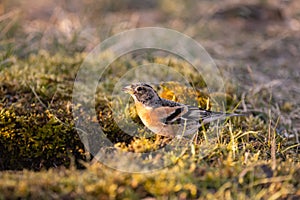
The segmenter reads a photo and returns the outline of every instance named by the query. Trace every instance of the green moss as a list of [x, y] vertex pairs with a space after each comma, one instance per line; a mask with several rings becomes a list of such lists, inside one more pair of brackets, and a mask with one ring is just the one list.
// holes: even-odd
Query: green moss
[[0, 112], [0, 147], [2, 152], [8, 152], [1, 155], [2, 165], [3, 169], [21, 169], [25, 168], [32, 169], [40, 169], [43, 167], [49, 168], [50, 167], [55, 167], [63, 164], [67, 166], [70, 164], [70, 160], [69, 156], [73, 155], [78, 159], [84, 159], [83, 147], [76, 132], [71, 121], [66, 121], [63, 123], [54, 116], [47, 110], [43, 113], [28, 113], [20, 115], [11, 109], [2, 109]]
[[0, 193], [2, 197], [21, 198], [38, 198], [55, 196], [59, 198], [80, 198], [91, 199], [96, 198], [139, 199], [148, 197], [161, 198], [163, 199], [180, 197], [189, 199], [193, 198], [210, 199], [218, 198], [222, 199], [230, 197], [233, 198], [267, 198], [271, 195], [275, 195], [284, 198], [296, 197], [297, 189], [296, 187], [299, 182], [296, 178], [299, 174], [300, 166], [291, 160], [284, 162], [280, 160], [276, 160], [276, 165], [273, 169], [271, 162], [257, 161], [257, 157], [249, 155], [249, 162], [242, 164], [233, 160], [230, 156], [223, 158], [219, 158], [218, 162], [208, 163], [205, 161], [197, 164], [192, 161], [189, 156], [185, 156], [178, 160], [177, 164], [167, 169], [148, 174], [134, 174], [124, 173], [110, 169], [100, 164], [96, 164], [87, 167], [86, 171], [80, 171], [73, 169], [67, 170], [63, 168], [39, 172], [24, 171], [21, 173], [14, 173], [8, 172], [0, 175], [2, 180], [8, 180], [0, 182]]
[[2, 161], [1, 166], [2, 169], [21, 169], [25, 168], [32, 169], [41, 169], [43, 166], [47, 168], [62, 165], [68, 166], [70, 163], [70, 156], [74, 156], [77, 159], [84, 159], [84, 152], [83, 147], [74, 126], [71, 114], [69, 101], [72, 88], [72, 79], [74, 79], [78, 66], [82, 60], [82, 56], [76, 56], [72, 59], [60, 55], [51, 56], [42, 50], [38, 55], [33, 55], [24, 60], [18, 60], [11, 66], [0, 71], [1, 75], [0, 94], [2, 98], [0, 101], [0, 117], [1, 121], [0, 128], [0, 144], [1, 152], [11, 152], [0, 155]]

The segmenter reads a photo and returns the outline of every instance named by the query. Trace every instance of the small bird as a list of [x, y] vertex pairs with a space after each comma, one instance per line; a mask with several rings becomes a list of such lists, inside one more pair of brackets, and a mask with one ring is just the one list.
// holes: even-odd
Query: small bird
[[197, 132], [198, 128], [204, 125], [216, 120], [234, 116], [240, 116], [244, 114], [230, 113], [214, 112], [197, 107], [183, 104], [165, 99], [161, 98], [153, 88], [149, 84], [143, 83], [136, 83], [123, 88], [123, 91], [129, 94], [133, 97], [138, 116], [146, 127], [156, 134], [166, 136], [168, 137], [185, 136], [193, 134]]

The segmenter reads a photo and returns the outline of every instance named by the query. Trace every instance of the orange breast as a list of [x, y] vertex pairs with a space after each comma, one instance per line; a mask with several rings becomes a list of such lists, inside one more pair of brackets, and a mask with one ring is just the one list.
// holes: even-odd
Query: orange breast
[[166, 115], [166, 112], [165, 112], [160, 109], [159, 111], [154, 108], [147, 107], [142, 104], [138, 102], [138, 103], [134, 104], [136, 105], [137, 112], [140, 118], [144, 125], [148, 128], [153, 132], [160, 135], [169, 136], [174, 136], [174, 131], [172, 126], [168, 126], [162, 123], [161, 121], [162, 115]]

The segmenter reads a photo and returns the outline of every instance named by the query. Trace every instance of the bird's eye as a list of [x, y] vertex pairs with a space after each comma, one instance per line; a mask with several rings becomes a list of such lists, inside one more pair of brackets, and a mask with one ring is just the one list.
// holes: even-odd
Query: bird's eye
[[140, 92], [141, 91], [144, 89], [141, 87], [137, 87], [136, 90]]

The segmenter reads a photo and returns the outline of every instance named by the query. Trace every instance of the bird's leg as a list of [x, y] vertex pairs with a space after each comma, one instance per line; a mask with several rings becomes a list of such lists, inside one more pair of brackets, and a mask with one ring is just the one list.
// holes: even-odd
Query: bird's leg
[[163, 146], [168, 143], [169, 143], [172, 138], [165, 136], [161, 136], [163, 135], [156, 134], [155, 139], [155, 143], [158, 144], [162, 145]]
[[198, 135], [198, 130], [192, 137], [190, 141], [191, 152], [193, 156], [194, 155], [196, 154], [196, 147]]
[[197, 144], [198, 140], [198, 130], [193, 136], [191, 139], [191, 141], [195, 144]]
[[185, 133], [187, 124], [187, 120], [184, 120], [184, 125], [181, 137], [183, 137]]

